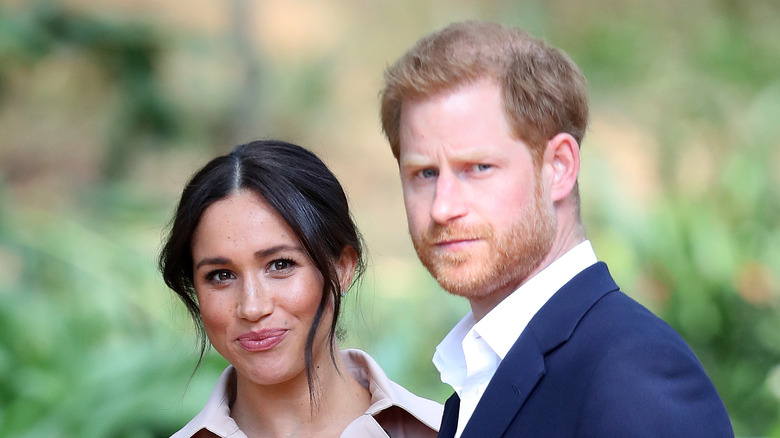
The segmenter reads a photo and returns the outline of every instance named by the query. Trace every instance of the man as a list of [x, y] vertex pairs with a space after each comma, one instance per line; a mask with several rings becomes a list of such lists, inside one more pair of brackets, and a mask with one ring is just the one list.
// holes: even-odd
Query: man
[[386, 71], [381, 110], [383, 128], [399, 166], [410, 233], [419, 258], [444, 289], [469, 300], [472, 311], [457, 324], [437, 348], [434, 359], [442, 379], [456, 390], [445, 406], [440, 436], [485, 437], [513, 436], [578, 437], [710, 437], [734, 436], [725, 407], [693, 352], [673, 329], [620, 291], [604, 264], [598, 261], [581, 225], [577, 179], [580, 165], [580, 147], [589, 117], [585, 80], [569, 56], [518, 29], [487, 23], [457, 23], [423, 38]]

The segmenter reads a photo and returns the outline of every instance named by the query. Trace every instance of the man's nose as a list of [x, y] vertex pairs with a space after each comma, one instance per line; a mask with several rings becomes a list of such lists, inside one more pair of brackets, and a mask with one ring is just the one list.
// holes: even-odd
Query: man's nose
[[237, 314], [240, 318], [252, 321], [256, 321], [273, 312], [274, 306], [273, 294], [263, 282], [255, 278], [244, 279], [237, 306]]
[[467, 204], [463, 195], [462, 184], [452, 172], [448, 170], [442, 170], [437, 178], [433, 202], [431, 208], [431, 217], [434, 222], [441, 225], [445, 224], [466, 215], [467, 213]]

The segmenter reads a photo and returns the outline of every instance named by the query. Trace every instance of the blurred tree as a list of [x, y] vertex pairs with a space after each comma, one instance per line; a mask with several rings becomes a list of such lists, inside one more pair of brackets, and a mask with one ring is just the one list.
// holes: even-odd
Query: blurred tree
[[[104, 178], [108, 181], [116, 181], [125, 175], [128, 164], [150, 145], [159, 146], [165, 144], [164, 140], [177, 135], [179, 127], [175, 109], [169, 103], [156, 75], [157, 59], [162, 49], [161, 39], [147, 26], [136, 23], [115, 23], [70, 12], [59, 2], [36, 1], [26, 10], [10, 12], [0, 9], [0, 45], [0, 100], [4, 82], [3, 78], [12, 69], [36, 63], [54, 51], [69, 50], [84, 54], [99, 66], [117, 92], [116, 115], [107, 140], [107, 148], [103, 170]], [[157, 141], [144, 141], [145, 136], [157, 137]]]

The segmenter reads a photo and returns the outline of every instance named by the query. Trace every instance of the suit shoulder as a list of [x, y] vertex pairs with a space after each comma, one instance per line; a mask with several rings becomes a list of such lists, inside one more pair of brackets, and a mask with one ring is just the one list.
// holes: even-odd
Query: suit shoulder
[[624, 337], [628, 333], [637, 336], [650, 338], [660, 336], [683, 341], [677, 331], [661, 318], [645, 307], [621, 291], [617, 290], [604, 295], [601, 299], [595, 302], [585, 314], [580, 322], [582, 326], [589, 327], [594, 330], [603, 330], [608, 331], [619, 337]]
[[[691, 348], [672, 327], [640, 304], [621, 292], [614, 292], [604, 296], [583, 318], [571, 341], [590, 351], [582, 351], [583, 357], [589, 357], [592, 362], [586, 368], [591, 369], [584, 378], [588, 383], [584, 403], [585, 417], [598, 418], [599, 412], [612, 412], [608, 420], [583, 423], [602, 433], [620, 434], [640, 428], [656, 433], [647, 436], [733, 436], [727, 413], [717, 392]], [[636, 410], [637, 402], [643, 406], [642, 410]]]

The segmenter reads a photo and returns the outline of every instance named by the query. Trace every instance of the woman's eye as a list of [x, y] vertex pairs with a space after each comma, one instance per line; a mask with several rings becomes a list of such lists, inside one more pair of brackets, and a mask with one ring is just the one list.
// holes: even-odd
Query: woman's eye
[[219, 270], [211, 273], [207, 276], [209, 281], [218, 283], [228, 281], [235, 278], [234, 274], [232, 272], [225, 270]]
[[270, 266], [270, 270], [275, 271], [282, 271], [290, 269], [294, 266], [294, 261], [287, 259], [278, 259], [280, 260], [275, 260], [271, 262]]

